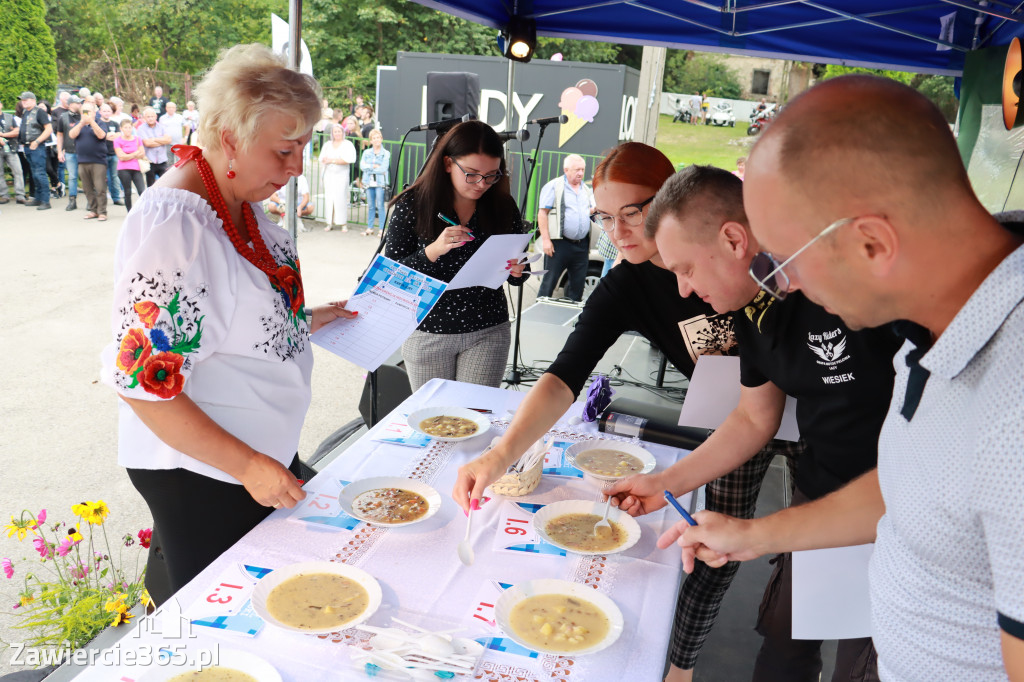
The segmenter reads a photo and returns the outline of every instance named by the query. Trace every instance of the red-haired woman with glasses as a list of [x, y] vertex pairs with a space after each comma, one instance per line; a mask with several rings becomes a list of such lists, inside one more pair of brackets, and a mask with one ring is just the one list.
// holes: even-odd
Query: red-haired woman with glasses
[[[394, 200], [394, 210], [388, 226], [384, 255], [437, 279], [449, 282], [490, 235], [524, 232], [520, 213], [511, 195], [501, 139], [491, 127], [477, 120], [458, 124], [438, 140], [419, 178]], [[504, 374], [510, 342], [510, 328], [507, 302], [502, 288], [470, 287], [446, 292], [403, 346], [402, 351], [413, 391], [434, 377], [498, 387]], [[523, 266], [509, 263], [509, 283], [521, 287]]]

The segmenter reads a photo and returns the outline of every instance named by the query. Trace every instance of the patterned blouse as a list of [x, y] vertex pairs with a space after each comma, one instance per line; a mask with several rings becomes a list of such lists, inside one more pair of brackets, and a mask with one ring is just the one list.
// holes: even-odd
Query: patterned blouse
[[[311, 398], [312, 359], [297, 253], [288, 233], [271, 224], [257, 205], [255, 211], [262, 237], [280, 267], [271, 278], [237, 254], [213, 209], [198, 194], [178, 189], [155, 187], [148, 189], [123, 224], [115, 255], [115, 283], [112, 322], [112, 342], [102, 352], [102, 380], [124, 397], [161, 402], [185, 393], [222, 428], [257, 450], [288, 465], [297, 451], [300, 430]], [[222, 481], [237, 482], [225, 473], [171, 448], [150, 431], [124, 401], [120, 401], [119, 464], [130, 468], [151, 469], [184, 468]]]

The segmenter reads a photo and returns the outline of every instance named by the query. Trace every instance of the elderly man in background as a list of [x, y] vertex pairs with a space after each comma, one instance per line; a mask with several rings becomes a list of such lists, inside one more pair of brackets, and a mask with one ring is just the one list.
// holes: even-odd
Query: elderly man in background
[[894, 322], [907, 340], [894, 360], [896, 375], [892, 401], [879, 438], [877, 470], [818, 500], [749, 522], [702, 511], [694, 528], [677, 525], [658, 540], [663, 548], [678, 539], [688, 569], [696, 556], [712, 565], [774, 552], [875, 543], [869, 570], [872, 628], [882, 680], [1002, 682], [1024, 680], [1024, 401], [1019, 399], [1024, 388], [1024, 223], [1019, 213], [992, 216], [976, 197], [945, 118], [924, 95], [892, 80], [858, 75], [828, 80], [794, 99], [761, 137], [750, 155], [744, 186], [744, 200], [752, 229], [765, 252], [751, 262], [751, 272], [766, 290], [781, 294], [798, 289], [857, 329]]
[[[182, 144], [185, 138], [185, 121], [183, 116], [177, 112], [177, 106], [173, 101], [166, 104], [166, 113], [158, 119], [160, 123], [171, 138], [171, 149], [176, 145]], [[176, 158], [172, 151], [168, 151], [168, 164], [172, 165], [176, 162]]]
[[565, 157], [563, 165], [564, 175], [545, 184], [540, 193], [540, 205], [537, 221], [546, 272], [539, 288], [538, 296], [551, 296], [563, 272], [568, 272], [568, 280], [565, 289], [565, 297], [575, 301], [582, 300], [589, 255], [589, 232], [591, 224], [590, 214], [595, 206], [593, 192], [583, 181], [585, 170], [585, 161], [579, 155], [571, 154]]
[[50, 138], [53, 131], [50, 117], [42, 108], [37, 106], [36, 96], [30, 91], [24, 91], [19, 97], [23, 110], [21, 125], [19, 129], [19, 144], [24, 145], [24, 152], [32, 174], [34, 195], [25, 205], [36, 206], [38, 211], [51, 209], [50, 198], [50, 186], [46, 168], [47, 156], [45, 144]]
[[167, 170], [169, 166], [168, 162], [169, 146], [171, 142], [171, 135], [158, 120], [157, 111], [152, 107], [147, 107], [142, 113], [143, 123], [137, 127], [137, 133], [142, 142], [146, 152], [146, 157], [150, 163], [150, 170], [146, 175], [147, 187], [152, 186]]
[[156, 111], [158, 117], [163, 115], [166, 112], [165, 107], [169, 100], [164, 96], [162, 87], [158, 85], [153, 88], [154, 96], [149, 101], [148, 105]]

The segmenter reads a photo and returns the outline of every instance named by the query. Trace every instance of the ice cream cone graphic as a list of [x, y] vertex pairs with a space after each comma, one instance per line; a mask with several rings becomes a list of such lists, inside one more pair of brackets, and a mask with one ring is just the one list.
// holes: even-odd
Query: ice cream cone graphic
[[586, 120], [576, 115], [573, 110], [566, 109], [562, 109], [562, 113], [568, 117], [568, 122], [560, 124], [559, 135], [559, 147], [561, 147], [587, 123]]

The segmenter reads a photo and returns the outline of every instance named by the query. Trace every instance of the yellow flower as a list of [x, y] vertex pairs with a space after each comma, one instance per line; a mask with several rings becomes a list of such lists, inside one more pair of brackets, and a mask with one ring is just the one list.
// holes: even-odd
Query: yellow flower
[[20, 606], [25, 606], [35, 601], [34, 595], [25, 594], [21, 594], [19, 602]]
[[100, 500], [95, 502], [85, 502], [78, 504], [72, 506], [72, 512], [89, 523], [95, 525], [101, 525], [109, 513], [109, 509], [104, 501]]
[[80, 524], [76, 524], [74, 527], [70, 527], [67, 534], [70, 539], [74, 542], [83, 542], [83, 537], [79, 531]]
[[11, 519], [11, 523], [6, 525], [4, 528], [9, 538], [16, 536], [19, 541], [23, 540], [26, 536], [31, 528], [32, 523], [31, 520], [16, 520], [12, 514]]
[[121, 623], [128, 623], [133, 616], [128, 611], [128, 607], [124, 602], [126, 594], [118, 594], [115, 599], [108, 601], [105, 605], [105, 610], [115, 614], [112, 624], [115, 626]]
[[129, 623], [131, 619], [135, 615], [130, 613], [126, 609], [118, 612], [115, 615], [112, 625], [116, 626], [122, 623]]
[[151, 607], [155, 608], [156, 605], [150, 594], [146, 588], [143, 588], [140, 598], [142, 603], [147, 609]]
[[123, 595], [119, 595], [114, 599], [106, 602], [104, 609], [111, 612], [123, 610], [127, 607], [123, 601], [125, 595], [121, 594]]

